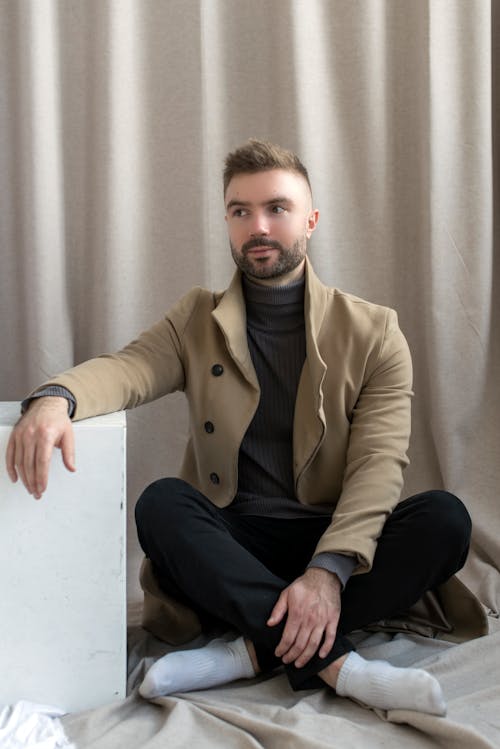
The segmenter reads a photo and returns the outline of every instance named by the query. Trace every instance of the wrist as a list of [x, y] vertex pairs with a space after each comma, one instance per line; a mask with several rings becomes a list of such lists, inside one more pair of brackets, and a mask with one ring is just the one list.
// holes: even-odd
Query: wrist
[[311, 580], [318, 581], [327, 582], [341, 589], [342, 587], [341, 581], [336, 573], [321, 567], [310, 566], [306, 570], [304, 574]]
[[66, 414], [68, 413], [68, 400], [62, 396], [47, 395], [33, 398], [29, 403], [26, 409], [26, 411], [37, 408], [40, 410], [49, 408], [48, 409], [60, 411]]

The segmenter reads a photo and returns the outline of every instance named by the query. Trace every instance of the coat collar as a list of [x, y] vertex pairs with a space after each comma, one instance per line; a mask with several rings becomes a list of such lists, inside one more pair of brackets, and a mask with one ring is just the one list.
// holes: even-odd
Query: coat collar
[[227, 347], [231, 356], [250, 385], [258, 391], [260, 390], [256, 373], [251, 358], [247, 341], [245, 300], [243, 295], [241, 279], [241, 273], [238, 268], [228, 288], [224, 293], [212, 314], [224, 336]]
[[[230, 354], [245, 378], [255, 389], [259, 390], [258, 380], [252, 363], [247, 341], [245, 300], [243, 294], [240, 269], [235, 273], [229, 286], [220, 299], [212, 314], [224, 336]], [[326, 370], [326, 366], [318, 350], [317, 339], [324, 317], [327, 299], [327, 289], [317, 277], [308, 258], [306, 256], [305, 273], [305, 290], [304, 307], [307, 356], [312, 379], [321, 391], [321, 386]], [[316, 406], [320, 411], [322, 404], [322, 393]]]
[[320, 386], [323, 381], [326, 370], [326, 365], [320, 354], [317, 341], [323, 322], [326, 310], [328, 291], [327, 287], [322, 283], [316, 275], [308, 258], [306, 256], [306, 265], [305, 269], [306, 279], [306, 284], [304, 306], [304, 310], [306, 334], [306, 344], [307, 356], [314, 380]]

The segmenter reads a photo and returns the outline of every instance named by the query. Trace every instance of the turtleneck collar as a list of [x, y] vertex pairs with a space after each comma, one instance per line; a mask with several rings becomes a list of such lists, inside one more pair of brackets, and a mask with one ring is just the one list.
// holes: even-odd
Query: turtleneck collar
[[246, 305], [247, 317], [247, 323], [249, 327], [265, 330], [283, 331], [296, 329], [304, 326], [304, 304], [305, 282], [304, 276], [288, 285], [280, 286], [269, 286], [256, 283], [242, 275], [242, 287]]

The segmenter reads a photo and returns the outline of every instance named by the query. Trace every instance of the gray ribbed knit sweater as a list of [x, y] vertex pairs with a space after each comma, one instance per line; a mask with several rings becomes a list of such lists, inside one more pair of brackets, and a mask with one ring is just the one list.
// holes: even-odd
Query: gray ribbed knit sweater
[[[293, 476], [293, 423], [297, 389], [306, 354], [304, 310], [305, 279], [286, 286], [265, 286], [254, 283], [244, 276], [242, 282], [246, 305], [248, 345], [261, 390], [259, 405], [240, 447], [238, 470], [238, 492], [229, 509], [237, 513], [282, 518], [302, 518], [320, 515], [331, 518], [334, 505], [302, 505], [296, 498]], [[355, 558], [337, 554], [323, 553], [313, 558], [309, 566], [321, 567], [337, 574], [344, 587], [356, 564]]]
[[333, 506], [304, 506], [296, 500], [293, 476], [293, 423], [297, 389], [306, 354], [304, 314], [304, 279], [286, 286], [265, 286], [254, 283], [243, 277], [243, 288], [246, 304], [248, 345], [261, 390], [259, 405], [240, 447], [238, 470], [238, 492], [231, 506], [234, 512], [264, 516], [297, 518], [314, 515], [332, 516]]

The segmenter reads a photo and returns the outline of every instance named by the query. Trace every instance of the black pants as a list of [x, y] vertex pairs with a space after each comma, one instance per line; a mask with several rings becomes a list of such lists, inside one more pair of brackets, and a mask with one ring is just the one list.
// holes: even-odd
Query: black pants
[[[203, 623], [221, 620], [253, 642], [261, 669], [268, 672], [282, 663], [273, 653], [281, 638], [284, 622], [274, 627], [267, 626], [266, 622], [281, 591], [292, 581], [302, 574], [312, 557], [318, 540], [331, 521], [322, 517], [289, 520], [237, 515], [226, 509], [219, 509], [194, 488], [180, 479], [167, 478], [152, 483], [139, 498], [136, 508], [136, 518], [139, 540], [146, 555], [151, 560], [161, 588], [198, 612]], [[369, 573], [351, 576], [343, 592], [341, 614], [334, 646], [325, 659], [315, 655], [302, 669], [290, 664], [285, 667], [292, 689], [313, 688], [323, 683], [316, 674], [353, 647], [346, 635], [350, 632], [386, 618], [404, 613], [427, 591], [444, 582], [462, 567], [466, 560], [471, 532], [471, 521], [466, 509], [458, 497], [443, 491], [430, 491], [413, 496], [400, 503], [388, 519], [379, 539], [372, 569]]]

